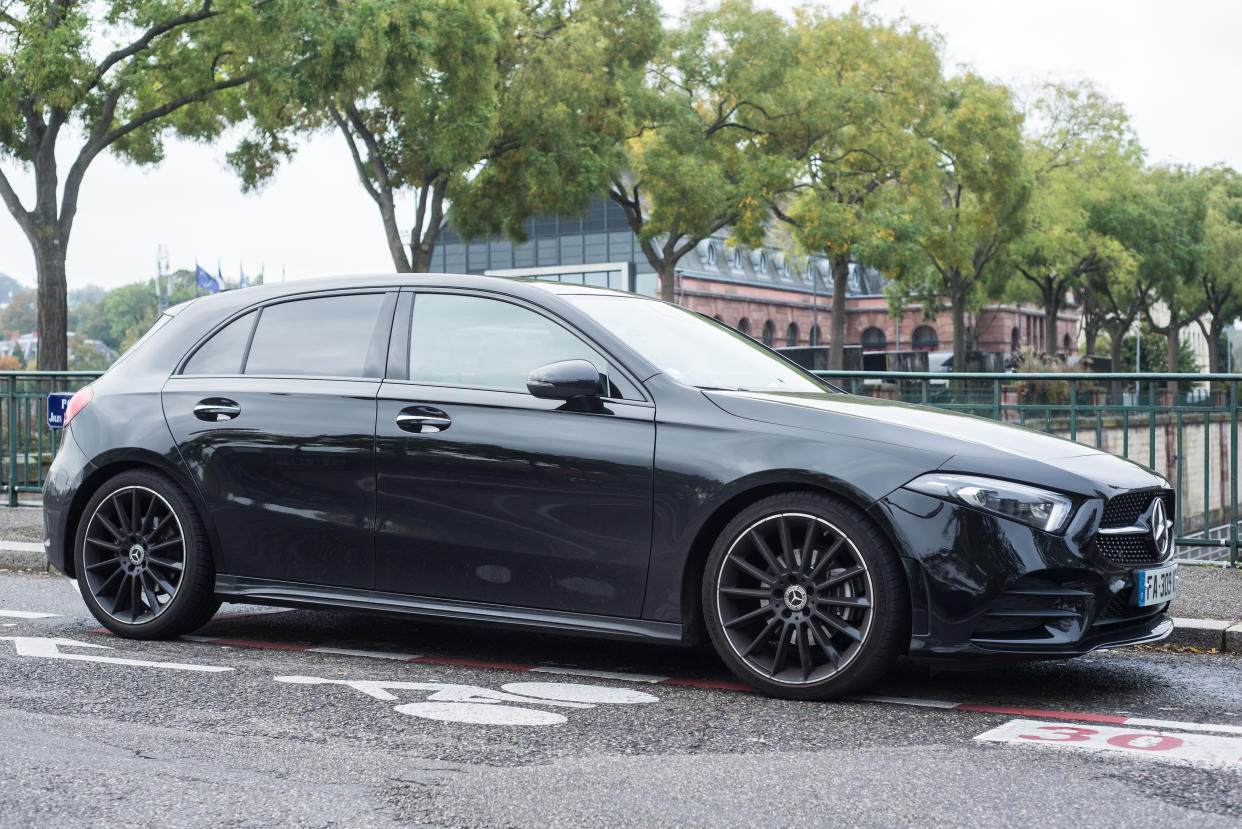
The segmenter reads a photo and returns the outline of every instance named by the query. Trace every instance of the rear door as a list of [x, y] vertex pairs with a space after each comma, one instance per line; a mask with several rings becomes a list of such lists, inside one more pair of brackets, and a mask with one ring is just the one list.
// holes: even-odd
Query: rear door
[[[501, 296], [427, 290], [403, 301], [395, 323], [389, 374], [380, 391], [377, 420], [377, 590], [635, 618], [641, 611], [650, 548], [655, 410], [638, 386], [586, 339], [544, 310]], [[588, 359], [609, 378], [610, 396], [593, 410], [531, 396], [524, 385], [529, 372], [542, 364], [574, 358]]]
[[374, 436], [376, 397], [383, 371], [397, 292], [369, 291], [286, 299], [249, 311], [219, 328], [168, 382], [163, 393], [163, 410], [188, 468], [200, 490], [219, 535], [216, 567], [221, 574], [343, 587], [370, 588], [373, 582], [374, 474]]

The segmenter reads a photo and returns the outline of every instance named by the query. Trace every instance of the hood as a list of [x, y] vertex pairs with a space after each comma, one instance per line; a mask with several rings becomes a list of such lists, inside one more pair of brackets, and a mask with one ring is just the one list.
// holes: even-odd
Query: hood
[[[1104, 451], [1022, 427], [945, 410], [845, 394], [804, 394], [718, 391], [702, 392], [718, 407], [735, 416], [785, 426], [935, 452], [941, 459], [939, 470], [988, 475], [1103, 498], [1130, 489], [1171, 486], [1167, 480], [1139, 464]], [[922, 472], [927, 470], [912, 470], [911, 477]]]
[[1021, 427], [967, 414], [873, 398], [841, 394], [740, 392], [714, 391], [703, 392], [717, 406], [738, 417], [817, 431], [865, 438], [881, 442], [942, 450], [951, 455], [988, 456], [998, 451], [1038, 460], [1052, 460], [1092, 454], [1105, 454], [1078, 443]]

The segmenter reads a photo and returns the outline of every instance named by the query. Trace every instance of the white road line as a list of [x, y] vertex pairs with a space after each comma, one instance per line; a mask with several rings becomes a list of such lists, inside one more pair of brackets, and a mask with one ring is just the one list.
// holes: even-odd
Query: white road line
[[1013, 720], [975, 737], [976, 741], [1059, 748], [1084, 751], [1122, 753], [1138, 759], [1232, 768], [1242, 767], [1242, 739], [1238, 738], [1186, 734], [1181, 735], [1095, 724], [1089, 727], [1034, 720]]
[[670, 677], [652, 675], [590, 670], [584, 669], [566, 668], [551, 666], [539, 666], [532, 669], [528, 672], [606, 679], [650, 684], [654, 684], [666, 681]]
[[25, 542], [6, 540], [0, 540], [0, 550], [4, 551], [25, 552], [33, 552], [40, 553], [44, 552], [44, 547], [41, 543], [31, 542]]
[[16, 618], [23, 619], [36, 619], [57, 617], [61, 614], [15, 610], [0, 609], [0, 617]]
[[901, 705], [945, 709], [954, 709], [961, 703], [937, 700], [899, 697], [880, 695], [857, 695], [847, 698], [851, 701], [858, 701]]
[[171, 662], [163, 662], [86, 654], [62, 653], [59, 649], [63, 647], [75, 647], [112, 650], [112, 647], [60, 638], [30, 637], [0, 637], [0, 640], [12, 641], [18, 656], [77, 661], [200, 672], [220, 672], [233, 671], [233, 667], [210, 666]]
[[384, 659], [403, 661], [409, 661], [417, 658], [421, 655], [413, 654], [330, 647], [310, 647], [306, 652]]
[[1136, 726], [1155, 728], [1164, 728], [1187, 731], [1224, 733], [1242, 735], [1242, 726], [1219, 724], [1208, 724], [1158, 719], [1127, 718], [1125, 724]]

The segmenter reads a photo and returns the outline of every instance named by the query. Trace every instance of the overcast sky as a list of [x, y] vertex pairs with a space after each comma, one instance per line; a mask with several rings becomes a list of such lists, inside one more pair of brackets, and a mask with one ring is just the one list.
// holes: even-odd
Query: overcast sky
[[[327, 134], [311, 139], [298, 156], [259, 194], [242, 195], [235, 177], [223, 164], [225, 147], [170, 143], [166, 161], [156, 168], [131, 168], [107, 156], [96, 161], [87, 174], [70, 246], [68, 264], [70, 290], [90, 283], [111, 287], [154, 275], [157, 246], [167, 244], [172, 268], [192, 267], [196, 260], [214, 270], [218, 261], [231, 281], [243, 265], [249, 274], [264, 268], [268, 281], [324, 275], [392, 270], [377, 211], [356, 180], [343, 139]], [[887, 19], [903, 15], [936, 28], [945, 37], [947, 66], [967, 64], [985, 76], [1004, 81], [1091, 79], [1126, 106], [1152, 162], [1169, 161], [1202, 166], [1221, 162], [1242, 170], [1242, 51], [1235, 40], [1242, 29], [1242, 3], [1226, 0], [1114, 2], [1095, 0], [877, 0], [871, 8]], [[7, 211], [0, 211], [0, 271], [33, 286], [36, 272], [28, 244]], [[27, 199], [33, 187], [12, 161], [0, 164]], [[798, 3], [760, 0], [766, 6], [787, 12]], [[679, 0], [662, 0], [670, 13], [679, 13], [685, 4]], [[830, 1], [829, 7], [843, 11], [850, 4]]]

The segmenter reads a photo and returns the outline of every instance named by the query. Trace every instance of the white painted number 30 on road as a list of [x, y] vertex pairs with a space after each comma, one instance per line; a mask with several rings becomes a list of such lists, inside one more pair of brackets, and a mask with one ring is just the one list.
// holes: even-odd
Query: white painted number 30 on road
[[535, 705], [566, 709], [589, 709], [601, 705], [658, 703], [658, 697], [644, 692], [599, 686], [542, 682], [515, 682], [502, 685], [500, 691], [478, 686], [429, 682], [410, 682], [332, 679], [307, 676], [276, 676], [276, 682], [307, 685], [338, 685], [350, 687], [378, 700], [390, 702], [401, 700], [393, 691], [411, 691], [432, 692], [422, 701], [395, 705], [395, 711], [405, 715], [440, 721], [476, 724], [542, 726], [564, 724], [567, 720], [562, 713], [524, 706]]

